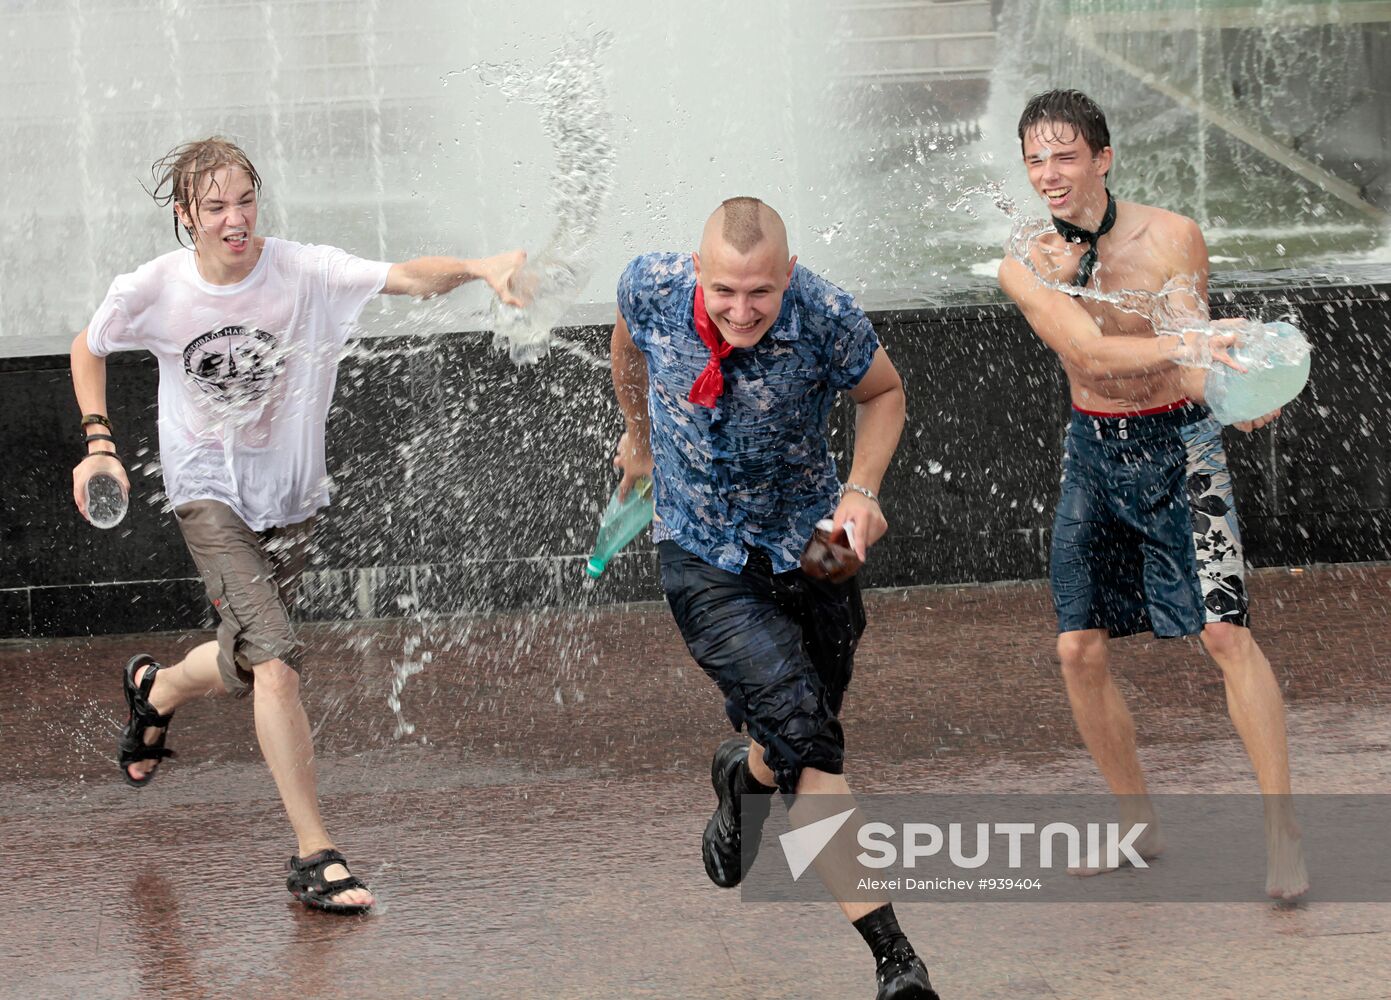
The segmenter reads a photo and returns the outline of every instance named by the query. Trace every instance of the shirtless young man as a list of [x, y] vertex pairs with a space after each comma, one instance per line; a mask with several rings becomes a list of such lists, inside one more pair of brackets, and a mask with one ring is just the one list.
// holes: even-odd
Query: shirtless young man
[[[1191, 328], [1209, 327], [1207, 293], [1209, 262], [1203, 237], [1194, 221], [1162, 209], [1113, 199], [1106, 186], [1114, 155], [1103, 112], [1078, 91], [1051, 91], [1030, 100], [1017, 129], [1032, 186], [1048, 205], [1056, 229], [1030, 247], [1031, 266], [1009, 256], [1000, 267], [1000, 282], [1042, 340], [1059, 355], [1068, 377], [1074, 411], [1066, 437], [1061, 491], [1053, 532], [1049, 574], [1058, 620], [1058, 649], [1068, 696], [1082, 738], [1120, 804], [1123, 822], [1149, 824], [1136, 846], [1144, 856], [1158, 855], [1163, 844], [1138, 757], [1133, 721], [1108, 669], [1108, 639], [1150, 630], [1159, 638], [1200, 634], [1204, 647], [1223, 672], [1230, 715], [1248, 753], [1266, 804], [1267, 894], [1290, 900], [1308, 889], [1299, 831], [1293, 815], [1282, 696], [1270, 665], [1249, 631], [1242, 550], [1220, 426], [1202, 402], [1202, 377], [1209, 358], [1223, 360], [1235, 337]], [[1059, 287], [1154, 293], [1150, 315], [1139, 315], [1098, 299], [1070, 296]], [[1249, 431], [1274, 419], [1277, 412], [1240, 428]]]
[[117, 278], [89, 324], [72, 342], [72, 376], [88, 452], [73, 471], [74, 500], [83, 513], [88, 480], [102, 472], [130, 487], [117, 449], [121, 432], [107, 419], [106, 356], [118, 350], [147, 349], [159, 359], [159, 456], [169, 503], [220, 621], [217, 640], [201, 644], [168, 667], [140, 654], [124, 666], [123, 683], [130, 714], [118, 748], [122, 778], [133, 786], [147, 785], [171, 751], [164, 744], [175, 709], [191, 700], [220, 692], [251, 697], [257, 737], [298, 841], [298, 854], [290, 860], [287, 888], [306, 905], [336, 913], [361, 913], [375, 902], [371, 891], [351, 873], [327, 832], [319, 811], [311, 731], [299, 694], [299, 656], [290, 610], [315, 517], [330, 502], [323, 442], [339, 357], [363, 307], [379, 293], [432, 297], [479, 278], [516, 305], [508, 284], [525, 257], [519, 250], [475, 261], [432, 256], [395, 264], [363, 260], [333, 247], [306, 245], [256, 234], [260, 177], [241, 148], [214, 137], [184, 144], [156, 163], [156, 202], [171, 209], [177, 238], [191, 242]]

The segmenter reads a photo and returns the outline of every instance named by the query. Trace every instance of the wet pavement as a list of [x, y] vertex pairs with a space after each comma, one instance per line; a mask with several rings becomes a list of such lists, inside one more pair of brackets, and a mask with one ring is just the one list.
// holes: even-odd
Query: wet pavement
[[[340, 846], [382, 901], [372, 917], [342, 919], [303, 910], [281, 887], [293, 840], [255, 744], [249, 703], [215, 698], [180, 709], [169, 742], [181, 754], [143, 791], [120, 783], [113, 750], [123, 713], [119, 665], [140, 650], [171, 662], [200, 634], [0, 643], [0, 731], [8, 751], [0, 769], [0, 997], [240, 997], [872, 998], [869, 953], [832, 904], [750, 904], [707, 883], [699, 857], [699, 836], [711, 806], [708, 754], [727, 734], [717, 691], [688, 658], [663, 605], [652, 606], [306, 628], [306, 705], [316, 729], [325, 815]], [[1264, 904], [898, 904], [899, 919], [927, 961], [943, 998], [1317, 997], [1332, 1000], [1391, 997], [1391, 905], [1312, 902], [1291, 908]], [[1019, 792], [1104, 790], [1074, 731], [1054, 659], [1048, 592], [1037, 585], [879, 591], [867, 599], [870, 622], [847, 701], [848, 778], [858, 792]], [[1295, 791], [1384, 793], [1391, 789], [1391, 566], [1347, 566], [1254, 574], [1254, 626], [1287, 691]], [[1117, 673], [1137, 721], [1146, 768], [1155, 792], [1254, 791], [1247, 760], [1226, 716], [1221, 676], [1194, 641], [1115, 643]], [[388, 701], [395, 662], [432, 656], [401, 692], [402, 715], [417, 728], [401, 739]]]

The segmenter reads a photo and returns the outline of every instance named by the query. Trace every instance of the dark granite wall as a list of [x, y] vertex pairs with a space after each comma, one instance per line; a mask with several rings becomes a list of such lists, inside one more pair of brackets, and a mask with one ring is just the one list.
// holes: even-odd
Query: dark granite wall
[[[567, 344], [536, 368], [517, 370], [479, 335], [360, 341], [343, 364], [329, 431], [329, 467], [340, 488], [334, 506], [323, 515], [302, 609], [308, 618], [375, 617], [658, 598], [654, 551], [645, 544], [619, 558], [598, 585], [586, 584], [581, 571], [600, 507], [613, 483], [607, 461], [621, 424], [605, 370], [608, 329], [566, 330]], [[863, 578], [871, 587], [1043, 577], [1067, 402], [1060, 368], [1011, 307], [991, 305], [876, 314], [875, 320], [909, 388], [909, 424], [883, 494], [892, 532], [872, 554]], [[0, 358], [0, 637], [85, 634], [196, 627], [209, 617], [206, 602], [154, 474], [156, 367], [148, 355], [125, 355], [109, 360], [110, 409], [123, 452], [137, 465], [131, 512], [119, 529], [102, 533], [85, 524], [71, 503], [70, 468], [80, 453], [66, 357]], [[1260, 311], [1269, 318], [1293, 308], [1317, 350], [1311, 386], [1271, 431], [1228, 435], [1249, 561], [1255, 565], [1391, 559], [1386, 453], [1391, 397], [1385, 374], [1391, 347], [1391, 286], [1218, 294], [1214, 311]], [[843, 448], [854, 414], [844, 406], [833, 416], [833, 432]]]

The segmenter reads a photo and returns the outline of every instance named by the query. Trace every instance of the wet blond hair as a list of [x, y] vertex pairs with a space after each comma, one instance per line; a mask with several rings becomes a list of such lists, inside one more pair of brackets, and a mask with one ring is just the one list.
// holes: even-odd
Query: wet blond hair
[[261, 178], [246, 154], [237, 144], [221, 136], [210, 137], [181, 144], [153, 163], [151, 169], [154, 186], [146, 189], [160, 207], [172, 206], [175, 235], [182, 247], [185, 233], [192, 239], [194, 231], [180, 221], [178, 210], [181, 206], [191, 220], [196, 217], [205, 180], [218, 170], [228, 167], [239, 167], [246, 171], [258, 195], [261, 188]]

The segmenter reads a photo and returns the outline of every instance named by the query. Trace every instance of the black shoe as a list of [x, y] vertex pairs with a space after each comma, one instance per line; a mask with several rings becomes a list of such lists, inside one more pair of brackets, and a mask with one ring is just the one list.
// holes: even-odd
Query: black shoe
[[[716, 885], [726, 889], [737, 886], [743, 879], [740, 795], [744, 793], [746, 787], [741, 777], [748, 754], [748, 746], [742, 739], [730, 738], [717, 748], [711, 763], [711, 780], [718, 799], [718, 804], [704, 831], [702, 842], [702, 856], [707, 874]], [[751, 866], [758, 847], [762, 825], [768, 814], [768, 805], [754, 806], [751, 801], [749, 813], [743, 818], [752, 839], [748, 862]]]
[[911, 949], [892, 952], [876, 971], [878, 990], [875, 1000], [939, 1000], [938, 994], [931, 988], [927, 968]]

